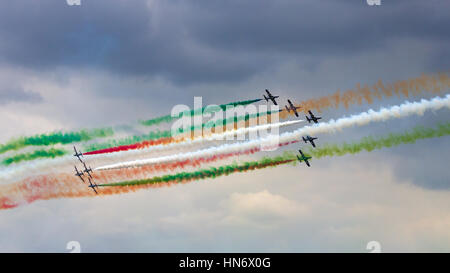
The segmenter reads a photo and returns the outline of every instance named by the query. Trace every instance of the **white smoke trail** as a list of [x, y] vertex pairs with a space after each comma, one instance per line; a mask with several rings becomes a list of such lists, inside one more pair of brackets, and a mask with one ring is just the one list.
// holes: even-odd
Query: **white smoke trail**
[[299, 139], [302, 136], [310, 134], [330, 133], [339, 130], [356, 125], [359, 126], [365, 125], [371, 122], [384, 121], [390, 119], [403, 117], [415, 114], [422, 115], [427, 110], [437, 110], [445, 107], [450, 109], [450, 94], [443, 98], [437, 97], [430, 100], [423, 99], [419, 102], [406, 102], [398, 106], [393, 106], [389, 108], [382, 108], [378, 111], [372, 110], [348, 117], [341, 118], [337, 120], [333, 119], [325, 123], [317, 124], [300, 128], [292, 132], [288, 132], [278, 136], [270, 136], [241, 143], [227, 144], [187, 153], [180, 153], [166, 156], [137, 160], [130, 161], [107, 165], [96, 168], [96, 170], [102, 170], [126, 168], [162, 163], [187, 160], [201, 157], [205, 157], [244, 150], [254, 148], [258, 146], [273, 145], [273, 138], [280, 142], [287, 142]]
[[[183, 142], [151, 146], [146, 148], [134, 150], [123, 151], [112, 153], [101, 154], [85, 156], [84, 160], [86, 161], [88, 165], [110, 164], [118, 161], [129, 160], [139, 158], [145, 158], [151, 155], [155, 155], [155, 152], [176, 149], [178, 153], [184, 147], [189, 147], [206, 142], [211, 142], [225, 139], [229, 139], [233, 136], [237, 136], [259, 132], [263, 132], [270, 129], [283, 127], [298, 124], [304, 120], [289, 121], [259, 125], [251, 127], [240, 128], [193, 139], [189, 139]], [[37, 161], [26, 162], [16, 166], [9, 166], [5, 168], [0, 168], [0, 184], [5, 182], [7, 183], [13, 180], [18, 180], [27, 177], [31, 174], [35, 175], [58, 171], [59, 172], [72, 172], [74, 169], [73, 165], [80, 165], [79, 161], [71, 155], [68, 155], [53, 159], [44, 159]]]

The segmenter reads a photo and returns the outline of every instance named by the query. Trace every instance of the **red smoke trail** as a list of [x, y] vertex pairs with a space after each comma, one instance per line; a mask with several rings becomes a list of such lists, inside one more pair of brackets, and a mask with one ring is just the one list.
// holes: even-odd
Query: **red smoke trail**
[[144, 141], [142, 142], [129, 145], [123, 145], [104, 149], [87, 152], [83, 153], [83, 155], [93, 155], [98, 154], [111, 153], [130, 150], [146, 148], [150, 146], [159, 145], [164, 145], [169, 144], [175, 142], [175, 139], [171, 138], [160, 138], [162, 139]]
[[[121, 181], [126, 180], [130, 180], [134, 179], [139, 176], [146, 176], [156, 172], [163, 172], [172, 171], [176, 169], [183, 169], [187, 167], [198, 167], [202, 165], [226, 159], [237, 156], [248, 155], [256, 153], [262, 151], [260, 146], [247, 150], [240, 151], [223, 154], [219, 154], [203, 157], [192, 159], [188, 159], [181, 161], [163, 163], [159, 164], [149, 165], [131, 168], [118, 169], [98, 171], [94, 173], [94, 179], [100, 179], [103, 181], [107, 181], [116, 180]], [[296, 143], [299, 141], [296, 140], [292, 141], [278, 144], [279, 147], [281, 147]]]
[[[109, 148], [101, 149], [83, 153], [83, 155], [92, 155], [117, 152], [147, 148], [152, 146], [161, 145], [165, 145], [173, 143], [178, 143], [183, 142], [189, 139], [193, 141], [196, 137], [194, 130], [183, 134], [183, 136], [171, 137], [166, 137], [158, 139], [139, 142], [127, 145], [122, 145]], [[213, 127], [208, 133], [202, 131], [201, 136], [204, 137], [216, 133], [216, 127]], [[224, 125], [220, 132], [225, 132], [230, 131], [229, 125]], [[246, 120], [242, 126], [246, 128], [250, 127], [250, 120]], [[267, 119], [266, 121], [269, 125], [272, 121], [272, 116], [267, 114]], [[233, 131], [239, 129], [238, 123], [234, 121], [233, 126]], [[259, 119], [259, 117], [254, 117], [251, 119]]]
[[[7, 185], [0, 186], [0, 191], [2, 196], [0, 196], [0, 209], [9, 209], [14, 208], [20, 205], [32, 203], [37, 200], [46, 200], [58, 198], [92, 197], [97, 195], [94, 192], [78, 179], [72, 175], [65, 174], [59, 173], [61, 174], [43, 175], [26, 179], [16, 183]], [[100, 195], [106, 195], [134, 191], [140, 187], [117, 190], [111, 189], [100, 190]]]

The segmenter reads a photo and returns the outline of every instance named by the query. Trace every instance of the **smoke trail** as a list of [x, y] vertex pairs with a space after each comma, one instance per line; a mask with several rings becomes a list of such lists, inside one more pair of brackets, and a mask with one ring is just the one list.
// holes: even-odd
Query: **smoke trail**
[[[119, 160], [123, 161], [130, 160], [135, 160], [138, 158], [147, 157], [151, 155], [155, 156], [159, 153], [166, 153], [172, 149], [176, 150], [179, 154], [186, 145], [189, 149], [193, 145], [201, 144], [205, 141], [213, 141], [222, 139], [237, 135], [244, 135], [249, 133], [265, 132], [263, 130], [296, 124], [302, 121], [286, 121], [281, 123], [266, 124], [257, 126], [228, 131], [222, 134], [213, 134], [203, 138], [199, 138], [192, 140], [188, 140], [184, 142], [153, 146], [151, 149], [146, 149], [130, 150], [117, 153], [90, 155], [88, 159], [88, 164], [95, 166], [115, 163]], [[27, 177], [30, 173], [37, 174], [44, 174], [46, 173], [64, 170], [69, 170], [73, 168], [74, 158], [71, 156], [68, 155], [53, 159], [43, 159], [37, 162], [26, 162], [20, 165], [10, 167], [6, 169], [0, 170], [0, 181], [3, 182], [16, 181], [21, 178]]]
[[251, 114], [247, 113], [246, 115], [240, 116], [236, 116], [230, 117], [226, 119], [214, 120], [209, 121], [199, 126], [194, 126], [194, 125], [189, 128], [185, 130], [183, 129], [185, 128], [179, 128], [179, 130], [173, 135], [175, 136], [179, 134], [187, 133], [202, 129], [212, 129], [218, 127], [216, 126], [221, 126], [225, 127], [230, 124], [234, 124], [235, 125], [243, 121], [243, 122], [247, 122], [251, 120], [251, 119], [255, 119], [264, 116], [268, 116], [266, 117], [270, 118], [272, 114], [278, 113], [282, 110], [277, 110], [279, 111], [268, 111], [259, 113]]
[[[245, 155], [250, 155], [261, 151], [261, 147], [259, 147], [248, 150], [234, 152], [226, 154], [214, 155], [207, 157], [198, 158], [196, 159], [150, 165], [139, 167], [133, 168], [117, 169], [105, 171], [99, 171], [94, 173], [94, 179], [97, 181], [121, 181], [138, 177], [147, 177], [152, 174], [156, 172], [163, 172], [172, 171], [176, 169], [182, 169], [188, 167], [198, 167], [202, 165], [218, 161], [219, 160], [224, 160], [233, 157]], [[279, 147], [285, 146], [299, 142], [298, 140], [286, 143], [280, 143]]]
[[175, 182], [185, 182], [200, 179], [215, 178], [237, 172], [243, 172], [270, 167], [274, 167], [278, 165], [290, 163], [296, 163], [295, 155], [291, 153], [285, 153], [284, 155], [271, 158], [266, 157], [258, 161], [250, 161], [239, 165], [236, 163], [218, 167], [213, 167], [192, 172], [181, 172], [176, 174], [150, 178], [151, 179], [134, 180], [117, 183], [103, 184], [99, 186], [135, 186], [160, 183]]
[[[11, 150], [18, 150], [28, 146], [47, 146], [55, 144], [67, 144], [77, 142], [85, 142], [97, 138], [103, 138], [112, 136], [114, 132], [112, 128], [104, 128], [100, 129], [83, 130], [76, 132], [69, 132], [65, 133], [61, 132], [37, 135], [29, 137], [22, 137], [13, 139], [4, 144], [0, 144], [0, 155]], [[138, 142], [149, 140], [156, 140], [162, 138], [170, 137], [170, 131], [158, 132], [152, 132], [147, 135], [141, 136], [137, 136], [120, 141], [113, 140], [104, 144], [93, 144], [93, 146], [88, 146], [89, 151], [109, 148], [114, 146], [127, 145]], [[217, 111], [224, 109], [228, 106], [234, 106], [251, 104], [261, 100], [262, 99], [256, 99], [254, 100], [241, 101], [220, 105], [216, 110], [213, 108], [207, 108], [205, 112], [206, 113]], [[164, 122], [169, 122], [178, 117], [166, 116], [146, 121], [139, 122], [144, 125], [152, 125]], [[197, 114], [202, 112], [205, 108], [192, 110], [190, 114]], [[179, 116], [190, 113], [187, 113], [180, 113]]]
[[10, 157], [8, 157], [2, 160], [2, 164], [6, 166], [7, 166], [13, 163], [18, 163], [22, 161], [29, 161], [34, 160], [40, 158], [53, 158], [62, 156], [68, 154], [68, 152], [64, 150], [52, 148], [48, 150], [37, 150], [33, 152], [29, 153], [18, 154]]
[[[153, 151], [160, 149], [166, 149], [178, 148], [182, 146], [190, 146], [203, 143], [205, 141], [224, 140], [231, 136], [240, 135], [244, 135], [246, 134], [279, 127], [283, 127], [291, 125], [298, 124], [304, 120], [295, 120], [293, 121], [287, 121], [279, 123], [272, 123], [254, 126], [235, 129], [219, 133], [209, 135], [201, 136], [194, 138], [184, 138], [168, 140], [164, 143], [158, 143], [158, 141], [147, 141], [130, 145], [121, 146], [100, 150], [93, 151], [84, 153], [84, 155], [91, 155], [109, 153], [139, 149], [148, 148], [146, 147], [152, 146]], [[154, 145], [159, 145], [157, 146], [153, 146]]]
[[78, 132], [66, 132], [68, 133], [56, 132], [54, 133], [37, 135], [29, 137], [23, 137], [11, 140], [5, 144], [0, 144], [0, 154], [4, 153], [11, 150], [18, 150], [27, 146], [47, 146], [60, 143], [61, 144], [66, 144], [76, 142], [87, 141], [96, 138], [108, 137], [113, 135], [113, 131], [112, 128], [106, 128], [104, 129], [82, 130]]
[[[393, 147], [402, 144], [410, 144], [414, 143], [418, 140], [423, 139], [440, 137], [450, 135], [450, 122], [443, 124], [438, 124], [435, 128], [418, 126], [408, 131], [401, 133], [392, 133], [384, 137], [375, 138], [373, 137], [365, 137], [357, 142], [339, 144], [322, 144], [317, 148], [311, 148], [304, 154], [317, 158], [336, 156], [341, 156], [347, 154], [355, 154], [364, 150], [369, 152], [377, 149]], [[195, 167], [205, 164], [237, 156], [253, 154], [261, 151], [260, 147], [232, 153], [211, 156], [177, 162], [165, 163], [134, 168], [118, 169], [97, 173], [95, 178], [104, 181], [109, 181], [118, 179], [123, 181], [134, 177], [143, 176], [147, 176], [154, 172], [158, 171], [162, 172], [175, 170], [184, 168], [188, 166]], [[281, 147], [285, 146], [299, 142], [297, 140], [290, 142], [278, 144]]]
[[[339, 90], [334, 94], [314, 99], [303, 101], [298, 105], [305, 113], [309, 110], [316, 110], [320, 112], [331, 107], [337, 108], [343, 105], [346, 109], [353, 104], [361, 104], [365, 101], [370, 104], [376, 99], [382, 99], [383, 96], [388, 97], [395, 95], [408, 97], [411, 95], [418, 95], [424, 91], [435, 93], [439, 93], [444, 89], [450, 87], [450, 80], [445, 73], [437, 73], [439, 74], [429, 76], [424, 74], [418, 77], [407, 80], [398, 81], [391, 84], [384, 85], [382, 81], [380, 80], [370, 88], [366, 84], [362, 89], [360, 84], [357, 84], [355, 90], [348, 90], [342, 93]], [[125, 145], [131, 145], [142, 141], [159, 139], [160, 138], [167, 138], [171, 136], [171, 131], [165, 131], [163, 132], [151, 133], [152, 136], [139, 138], [140, 137], [132, 138], [117, 142], [113, 140], [107, 143], [101, 144], [94, 144], [84, 149], [90, 151], [105, 149]], [[280, 118], [284, 119], [293, 114], [285, 111], [280, 113]], [[157, 118], [169, 122], [173, 120], [170, 115], [163, 118]], [[201, 113], [200, 109], [190, 111], [191, 116], [196, 111], [197, 115]], [[199, 130], [199, 126], [190, 128], [190, 131]], [[185, 133], [182, 129], [176, 134]], [[208, 128], [208, 124], [203, 124], [204, 128]], [[227, 104], [221, 106], [223, 110]], [[214, 127], [214, 123], [208, 123]], [[232, 121], [227, 120], [225, 124]], [[244, 120], [248, 120], [247, 115]]]
[[263, 100], [261, 99], [255, 99], [253, 100], [249, 100], [234, 102], [229, 103], [220, 105], [217, 107], [205, 107], [188, 111], [182, 112], [180, 113], [176, 116], [167, 115], [160, 117], [143, 121], [140, 121], [140, 125], [141, 124], [145, 126], [151, 126], [159, 124], [163, 122], [167, 123], [179, 118], [184, 115], [185, 116], [189, 115], [190, 116], [198, 115], [200, 114], [207, 113], [211, 113], [223, 110], [223, 111], [227, 109], [227, 107], [233, 106], [231, 107], [233, 107], [241, 105], [243, 106], [257, 102]]
[[[91, 190], [76, 179], [75, 177], [63, 174], [57, 174], [55, 175], [41, 176], [24, 180], [24, 181], [10, 185], [6, 185], [0, 186], [0, 209], [7, 209], [12, 208], [39, 200], [46, 200], [56, 198], [72, 198], [77, 197], [96, 196]], [[246, 162], [240, 165], [233, 164], [216, 168], [212, 168], [189, 173], [190, 172], [186, 172], [143, 180], [123, 182], [122, 186], [126, 185], [129, 187], [102, 187], [99, 191], [99, 195], [106, 195], [123, 193], [149, 187], [149, 185], [164, 182], [168, 184], [171, 182], [185, 182], [197, 179], [227, 175], [236, 172], [242, 172], [274, 166], [291, 162], [295, 163], [295, 159], [283, 159], [288, 155], [284, 155], [273, 158], [265, 158], [261, 160], [253, 162]], [[119, 184], [104, 184], [98, 186], [103, 186], [110, 185], [119, 186]]]
[[[149, 146], [153, 145], [166, 144], [172, 142], [171, 138], [171, 134], [170, 130], [165, 131], [161, 131], [157, 130], [159, 131], [151, 132], [148, 134], [140, 136], [134, 136], [118, 140], [110, 140], [104, 143], [94, 143], [84, 147], [84, 150], [88, 152], [85, 153], [87, 155], [92, 154], [96, 154], [96, 151], [109, 149], [124, 146], [124, 149], [119, 148], [118, 151], [133, 149], [125, 146], [132, 146], [141, 142], [148, 142]], [[112, 149], [112, 151], [116, 151], [116, 149]]]
[[[228, 125], [232, 123], [236, 125], [241, 121], [245, 122], [244, 127], [249, 126], [249, 121], [264, 116], [268, 116], [268, 122], [270, 123], [270, 118], [272, 114], [280, 112], [278, 111], [267, 111], [267, 112], [252, 114], [247, 114], [243, 116], [237, 116], [215, 121], [209, 121], [199, 126], [192, 126], [189, 128], [181, 128], [172, 135], [171, 130], [151, 132], [147, 135], [130, 137], [119, 140], [110, 140], [104, 143], [95, 143], [84, 147], [85, 155], [101, 154], [106, 153], [110, 153], [144, 148], [157, 145], [163, 145], [171, 143], [183, 141], [184, 139], [193, 138], [192, 132], [197, 130], [210, 129], [214, 133], [217, 126], [223, 126], [222, 132], [226, 131]], [[189, 136], [182, 138], [174, 138], [174, 136], [189, 133]]]
[[[373, 103], [374, 99], [382, 99], [382, 97], [391, 97], [396, 94], [399, 97], [403, 96], [407, 98], [413, 95], [418, 95], [424, 91], [436, 94], [450, 87], [450, 80], [446, 73], [437, 73], [439, 74], [429, 76], [424, 74], [418, 77], [405, 80], [398, 81], [391, 84], [384, 85], [381, 80], [371, 87], [366, 85], [362, 87], [358, 82], [355, 89], [348, 90], [342, 93], [339, 90], [334, 94], [304, 101], [295, 106], [301, 107], [300, 110], [306, 113], [309, 110], [315, 110], [320, 112], [331, 107], [339, 108], [340, 106], [344, 106], [347, 110], [350, 105], [355, 104], [361, 105], [364, 101], [369, 104]], [[291, 113], [284, 111], [280, 113], [280, 118], [285, 118], [294, 113]]]
[[[315, 158], [320, 158], [326, 156], [339, 156], [347, 154], [356, 154], [363, 150], [370, 151], [387, 147], [391, 147], [402, 144], [413, 143], [417, 140], [421, 139], [445, 136], [450, 134], [450, 123], [438, 125], [436, 128], [427, 128], [418, 126], [409, 131], [402, 133], [390, 134], [387, 136], [379, 138], [367, 137], [361, 139], [360, 141], [349, 144], [345, 143], [341, 144], [322, 144], [317, 148], [311, 148], [305, 153], [311, 155]], [[184, 168], [188, 166], [196, 167], [219, 160], [223, 160], [232, 157], [253, 154], [261, 151], [260, 147], [232, 153], [211, 156], [177, 162], [157, 164], [134, 168], [119, 169], [107, 171], [97, 172], [94, 178], [102, 181], [125, 180], [141, 176], [147, 176], [157, 171], [162, 172], [171, 171]], [[281, 147], [296, 143], [297, 141], [282, 143], [279, 146]]]
[[[362, 89], [360, 84], [356, 84], [356, 91], [349, 90], [341, 94], [339, 90], [334, 94], [301, 102], [298, 106], [306, 113], [309, 110], [316, 110], [320, 112], [325, 109], [332, 107], [337, 108], [342, 105], [346, 108], [355, 103], [362, 104], [363, 100], [370, 104], [372, 104], [375, 98], [381, 99], [383, 96], [388, 97], [395, 95], [408, 97], [411, 95], [419, 95], [424, 90], [433, 93], [439, 93], [444, 89], [450, 87], [450, 80], [446, 74], [442, 73], [437, 73], [439, 74], [428, 76], [424, 74], [419, 77], [409, 79], [395, 82], [391, 84], [384, 85], [380, 79], [371, 89], [366, 85]], [[91, 151], [100, 150], [125, 145], [131, 145], [146, 140], [153, 140], [162, 137], [171, 137], [171, 131], [166, 131], [160, 136], [157, 134], [150, 138], [146, 138], [139, 140], [134, 140], [130, 138], [120, 143], [113, 141], [103, 144], [94, 144], [84, 150]], [[211, 122], [202, 124], [202, 128], [192, 126], [188, 131], [193, 131], [205, 128], [215, 127], [215, 122]], [[283, 119], [294, 113], [284, 111], [280, 113], [280, 118]], [[234, 121], [237, 122], [242, 120], [242, 116], [237, 119], [231, 118], [227, 120], [223, 120], [224, 124]], [[244, 120], [256, 117], [245, 115]], [[195, 113], [200, 114], [202, 109], [197, 109]], [[181, 130], [174, 135], [176, 135], [186, 132]], [[194, 109], [190, 114], [194, 114]]]
[[22, 181], [12, 184], [4, 185], [0, 185], [0, 209], [7, 209], [14, 208], [18, 206], [31, 203], [37, 200], [47, 200], [57, 198], [82, 197], [83, 196], [92, 196], [95, 194], [85, 185], [78, 181], [73, 175], [61, 174], [54, 174], [52, 175], [44, 175], [28, 178]]
[[392, 133], [385, 137], [375, 138], [370, 136], [362, 139], [358, 142], [348, 144], [346, 143], [338, 145], [336, 144], [326, 144], [314, 149], [309, 149], [308, 153], [315, 158], [320, 158], [326, 156], [341, 156], [347, 154], [355, 154], [364, 150], [369, 152], [378, 149], [396, 146], [401, 144], [414, 143], [418, 140], [422, 139], [446, 136], [450, 134], [450, 123], [446, 123], [444, 124], [440, 124], [435, 128], [426, 128], [422, 126], [418, 126], [407, 132], [394, 134]]
[[[198, 179], [213, 178], [238, 172], [243, 172], [291, 163], [296, 165], [296, 154], [286, 151], [283, 155], [260, 160], [203, 169], [192, 172], [185, 172], [143, 179], [132, 179], [140, 174], [145, 176], [156, 170], [171, 170], [185, 164], [192, 166], [201, 163], [207, 163], [216, 158], [200, 159], [193, 161], [173, 163], [159, 166], [149, 166], [131, 169], [98, 172], [94, 173], [94, 179], [101, 183], [100, 195], [118, 194], [137, 191], [145, 188], [167, 186], [179, 183], [184, 183]], [[72, 175], [60, 174], [33, 177], [20, 182], [8, 185], [0, 185], [0, 209], [7, 209], [38, 200], [46, 200], [54, 198], [93, 196], [96, 195]], [[374, 148], [390, 147], [401, 144], [412, 143], [419, 139], [438, 137], [450, 134], [450, 123], [440, 125], [436, 129], [430, 128], [417, 127], [409, 132], [398, 134], [392, 134], [375, 140], [371, 139], [368, 144], [367, 137], [352, 144], [333, 145], [325, 144], [324, 148], [312, 149], [305, 155], [312, 155], [318, 158], [326, 156], [342, 155], [346, 153], [356, 154], [364, 150], [370, 151]], [[104, 183], [115, 179], [117, 175], [130, 180], [116, 183]], [[248, 153], [258, 152], [256, 150]]]
[[[435, 98], [431, 100], [422, 100], [418, 102], [411, 103], [407, 102], [399, 106], [394, 106], [387, 109], [383, 108], [377, 112], [370, 110], [348, 118], [346, 117], [340, 119], [301, 128], [292, 132], [283, 133], [279, 136], [271, 136], [245, 142], [226, 144], [220, 146], [203, 149], [191, 152], [179, 153], [175, 153], [169, 156], [163, 156], [151, 158], [145, 158], [141, 160], [135, 160], [154, 153], [153, 149], [134, 150], [125, 152], [99, 155], [93, 155], [89, 162], [94, 165], [101, 166], [97, 170], [104, 169], [121, 168], [142, 166], [170, 162], [178, 162], [186, 160], [192, 160], [196, 158], [218, 155], [252, 149], [258, 147], [269, 146], [275, 143], [283, 143], [297, 140], [306, 135], [313, 135], [323, 133], [328, 133], [348, 127], [357, 125], [360, 126], [371, 122], [387, 120], [393, 118], [397, 118], [414, 114], [422, 114], [427, 110], [436, 110], [445, 107], [450, 108], [450, 94], [443, 98]], [[0, 171], [0, 180], [5, 182], [8, 181], [16, 181], [32, 173], [39, 174], [57, 171], [63, 168], [68, 170], [74, 158], [67, 156], [63, 157], [51, 160], [44, 160], [30, 164], [24, 164], [20, 166]], [[116, 163], [119, 158], [122, 162]]]
[[[402, 144], [413, 143], [417, 140], [421, 139], [445, 136], [450, 134], [450, 123], [438, 125], [437, 128], [426, 128], [418, 126], [409, 132], [394, 134], [392, 133], [386, 137], [375, 139], [370, 137], [366, 137], [357, 142], [350, 144], [345, 143], [340, 145], [332, 144], [326, 144], [322, 147], [315, 149], [311, 148], [305, 155], [311, 155], [315, 158], [320, 158], [326, 156], [341, 156], [348, 153], [355, 154], [365, 150], [370, 152], [371, 150], [395, 146]], [[185, 172], [146, 179], [126, 181], [125, 182], [101, 184], [101, 186], [131, 186], [152, 184], [172, 182], [183, 182], [208, 178], [216, 178], [223, 175], [228, 175], [232, 173], [260, 169], [272, 166], [276, 166], [289, 163], [295, 164], [297, 159], [295, 154], [291, 152], [286, 152], [281, 156], [271, 158], [267, 157], [257, 161], [245, 162], [239, 165], [236, 163], [218, 167], [213, 167], [192, 172]]]
[[291, 132], [284, 133], [279, 136], [270, 135], [267, 137], [240, 143], [226, 144], [216, 147], [212, 147], [192, 152], [182, 153], [159, 157], [125, 162], [121, 162], [95, 168], [98, 170], [105, 170], [110, 169], [134, 167], [190, 159], [217, 154], [226, 153], [254, 148], [258, 146], [273, 145], [273, 143], [286, 142], [292, 141], [309, 134], [313, 135], [323, 133], [328, 133], [332, 132], [356, 125], [359, 126], [365, 125], [371, 122], [384, 121], [393, 118], [399, 118], [415, 114], [422, 115], [427, 110], [437, 110], [444, 107], [450, 108], [450, 94], [443, 98], [436, 97], [431, 100], [422, 99], [420, 102], [406, 102], [398, 106], [393, 106], [389, 108], [382, 108], [377, 112], [372, 110], [348, 117], [341, 118], [337, 120], [331, 120], [325, 123], [315, 124], [311, 126], [306, 126]]
[[[47, 200], [57, 198], [69, 198], [95, 196], [95, 194], [85, 185], [72, 175], [61, 174], [43, 175], [26, 179], [17, 183], [6, 185], [0, 185], [0, 209], [7, 209], [30, 203], [39, 200]], [[274, 166], [294, 161], [296, 159], [282, 160], [286, 155], [273, 158], [267, 158], [254, 162], [247, 162], [241, 165], [234, 164], [217, 168], [202, 170], [192, 173], [184, 173], [184, 180], [187, 181], [200, 178], [213, 177], [240, 171], [240, 172]], [[158, 187], [162, 185], [145, 185], [141, 185], [137, 184], [126, 187], [102, 187], [99, 191], [99, 195], [107, 195], [124, 193], [154, 186]], [[173, 176], [175, 182], [180, 183], [183, 175], [177, 174]], [[163, 179], [166, 185], [170, 185], [170, 181], [169, 176], [165, 175]], [[100, 183], [105, 180], [100, 177]], [[100, 184], [99, 187], [108, 184]]]
[[[418, 77], [407, 80], [399, 81], [385, 85], [380, 80], [370, 88], [366, 84], [363, 88], [357, 83], [356, 90], [349, 90], [341, 94], [339, 90], [334, 94], [320, 98], [304, 101], [298, 105], [302, 111], [313, 110], [321, 111], [331, 107], [338, 107], [343, 105], [347, 108], [352, 104], [356, 103], [360, 104], [365, 101], [370, 104], [375, 98], [390, 97], [394, 95], [408, 97], [411, 95], [417, 95], [425, 91], [433, 93], [439, 93], [444, 89], [450, 87], [450, 80], [445, 72], [429, 76], [424, 74]], [[84, 130], [79, 132], [43, 134], [30, 137], [23, 137], [12, 140], [4, 144], [0, 144], [0, 154], [4, 153], [11, 150], [18, 150], [24, 147], [33, 145], [40, 146], [50, 145], [58, 143], [66, 144], [76, 142], [88, 141], [92, 139], [112, 136], [113, 132], [111, 128], [105, 129], [96, 129], [88, 131]], [[134, 137], [125, 140], [108, 142], [103, 144], [98, 144], [88, 147], [88, 151], [91, 151], [110, 148], [115, 146], [130, 145], [139, 142], [151, 140], [156, 140], [162, 138], [171, 137], [170, 132], [164, 131], [152, 133], [146, 136]], [[145, 125], [152, 125], [173, 120], [172, 116], [166, 116], [158, 118], [140, 122]], [[220, 105], [216, 110], [225, 109], [227, 105], [233, 106], [250, 104], [261, 100], [260, 98], [255, 100], [251, 100]], [[200, 114], [202, 109], [210, 112], [215, 110], [210, 108], [206, 109], [203, 108], [190, 111], [189, 114]], [[285, 118], [290, 114], [284, 111], [282, 111], [279, 118]]]

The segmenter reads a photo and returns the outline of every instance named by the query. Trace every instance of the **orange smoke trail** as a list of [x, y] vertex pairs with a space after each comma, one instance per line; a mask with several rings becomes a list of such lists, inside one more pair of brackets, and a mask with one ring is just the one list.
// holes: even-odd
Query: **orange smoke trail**
[[[68, 198], [91, 197], [97, 196], [94, 192], [79, 180], [71, 175], [61, 173], [59, 174], [43, 175], [31, 178], [12, 184], [0, 186], [0, 191], [2, 196], [0, 196], [0, 209], [10, 209], [22, 205], [31, 203], [38, 200], [47, 200], [59, 198]], [[149, 186], [140, 186], [120, 187], [108, 187], [102, 188], [99, 192], [99, 196], [118, 194], [135, 191], [144, 188], [148, 188]], [[160, 185], [152, 185], [152, 187], [157, 187]]]
[[[118, 152], [132, 150], [148, 148], [152, 146], [165, 145], [184, 142], [188, 140], [194, 140], [197, 138], [210, 136], [216, 133], [223, 133], [244, 128], [250, 128], [256, 122], [257, 124], [262, 117], [252, 117], [247, 120], [239, 122], [234, 122], [231, 124], [226, 124], [222, 126], [214, 127], [208, 129], [202, 128], [200, 133], [197, 131], [200, 129], [193, 130], [179, 135], [174, 137], [166, 137], [155, 140], [148, 140], [127, 145], [123, 145], [117, 146], [101, 149], [91, 151], [83, 153], [83, 155], [93, 155]], [[265, 121], [260, 124], [268, 124], [272, 123], [272, 117], [273, 113], [265, 116]]]
[[[97, 181], [112, 181], [117, 180], [121, 181], [134, 179], [139, 176], [144, 177], [156, 172], [163, 172], [172, 171], [176, 169], [183, 169], [187, 167], [198, 167], [203, 165], [237, 156], [248, 155], [256, 153], [261, 151], [261, 147], [256, 147], [247, 150], [232, 152], [224, 154], [211, 155], [211, 156], [172, 162], [130, 168], [106, 170], [98, 171], [93, 174], [94, 179]], [[299, 142], [295, 140], [289, 142], [281, 143], [277, 146], [282, 147]]]
[[[440, 73], [428, 76], [424, 74], [418, 77], [406, 80], [402, 80], [389, 84], [384, 85], [382, 81], [380, 80], [372, 86], [364, 85], [362, 88], [359, 82], [356, 86], [355, 90], [350, 89], [342, 93], [339, 90], [333, 94], [319, 98], [303, 101], [295, 106], [302, 107], [299, 109], [305, 113], [309, 110], [315, 110], [319, 112], [332, 107], [337, 108], [343, 105], [347, 110], [351, 104], [352, 105], [356, 104], [361, 105], [364, 101], [371, 105], [375, 98], [380, 100], [384, 97], [388, 98], [394, 95], [400, 97], [402, 96], [407, 98], [413, 95], [415, 96], [419, 95], [424, 91], [434, 94], [439, 94], [442, 90], [450, 87], [450, 80], [446, 73]], [[293, 114], [293, 112], [282, 111], [280, 114], [280, 118], [284, 119]]]

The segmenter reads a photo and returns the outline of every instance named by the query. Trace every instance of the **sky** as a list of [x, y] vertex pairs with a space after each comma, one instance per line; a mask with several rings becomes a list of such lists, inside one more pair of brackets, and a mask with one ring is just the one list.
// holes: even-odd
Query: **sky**
[[[81, 0], [81, 6], [70, 6], [64, 1], [21, 1], [8, 1], [0, 11], [0, 144], [16, 136], [127, 124], [168, 113], [177, 104], [193, 105], [194, 96], [201, 96], [205, 105], [260, 98], [264, 89], [271, 89], [285, 104], [287, 97], [297, 102], [356, 87], [357, 83], [370, 85], [378, 81], [391, 82], [438, 72], [448, 72], [450, 67], [449, 2], [436, 0], [423, 1], [415, 0], [381, 1], [381, 6], [370, 6], [363, 0], [332, 1], [258, 0], [235, 1], [159, 0]], [[315, 160], [311, 169], [304, 166], [285, 166], [173, 186], [108, 197], [37, 201], [29, 205], [0, 212], [0, 252], [68, 252], [65, 245], [70, 241], [79, 241], [83, 252], [368, 252], [365, 245], [370, 241], [379, 241], [384, 252], [450, 252], [450, 171], [445, 157], [450, 151], [448, 136], [368, 153]], [[319, 144], [356, 140], [366, 135], [381, 136], [390, 132], [400, 132], [414, 126], [448, 122], [450, 110], [441, 110], [423, 115], [394, 120], [320, 136]], [[330, 109], [321, 113], [325, 120], [401, 103], [405, 98], [391, 98], [368, 105], [358, 105], [345, 109]]]

